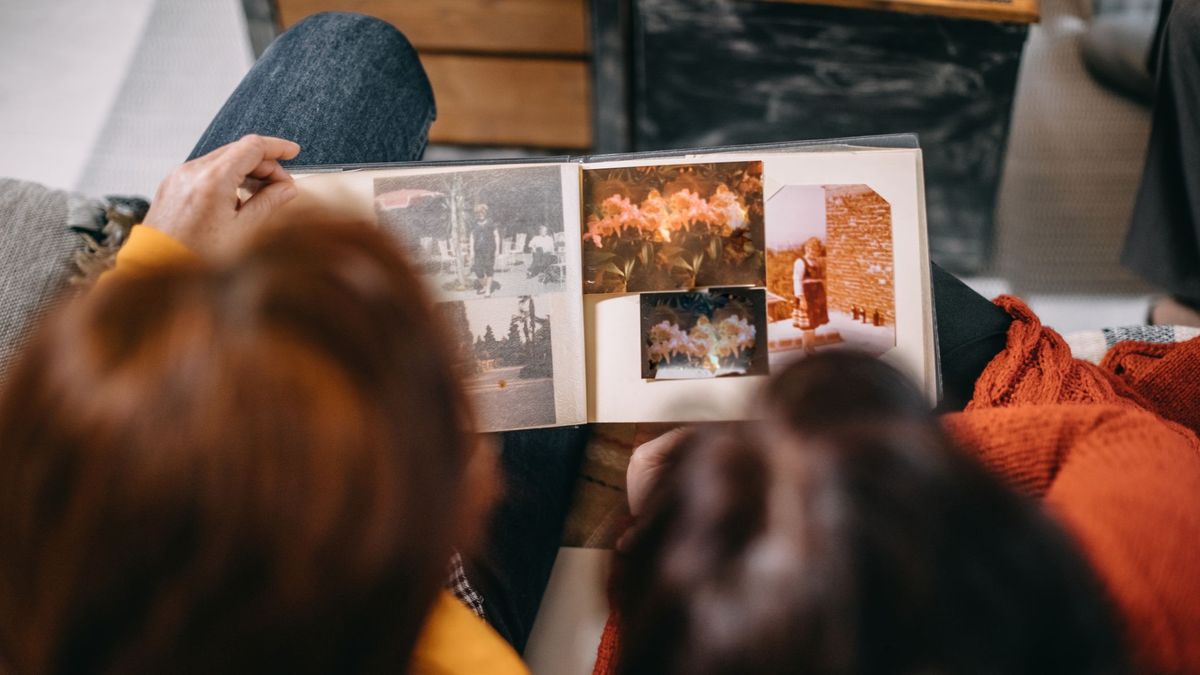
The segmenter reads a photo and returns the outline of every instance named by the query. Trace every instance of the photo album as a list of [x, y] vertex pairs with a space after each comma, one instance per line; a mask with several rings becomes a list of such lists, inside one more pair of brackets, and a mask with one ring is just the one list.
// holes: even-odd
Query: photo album
[[301, 196], [317, 209], [336, 203], [345, 215], [374, 222], [394, 234], [415, 263], [450, 332], [459, 369], [483, 432], [595, 422], [679, 422], [754, 418], [757, 389], [788, 362], [825, 349], [854, 349], [879, 356], [908, 373], [935, 400], [938, 389], [920, 151], [911, 135], [832, 141], [516, 162], [352, 166], [296, 175]]

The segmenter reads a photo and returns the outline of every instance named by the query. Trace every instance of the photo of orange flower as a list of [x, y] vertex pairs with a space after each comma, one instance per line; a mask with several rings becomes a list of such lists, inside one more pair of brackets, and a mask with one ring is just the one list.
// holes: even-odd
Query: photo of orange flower
[[763, 285], [764, 277], [762, 162], [727, 162], [592, 169], [584, 171], [583, 284], [586, 293], [612, 293], [683, 289], [721, 285]]
[[640, 296], [642, 341], [642, 378], [647, 379], [692, 379], [736, 375], [765, 374], [767, 370], [766, 348], [765, 293], [764, 289], [730, 288], [695, 292], [644, 293]]

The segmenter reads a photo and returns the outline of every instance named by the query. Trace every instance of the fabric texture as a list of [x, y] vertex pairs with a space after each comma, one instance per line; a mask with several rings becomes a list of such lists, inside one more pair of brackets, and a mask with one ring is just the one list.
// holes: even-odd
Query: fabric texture
[[[945, 427], [958, 444], [1018, 489], [1040, 499], [1073, 536], [1105, 586], [1123, 624], [1137, 673], [1197, 673], [1200, 665], [1200, 573], [1195, 563], [1200, 551], [1200, 451], [1200, 336], [1184, 342], [1119, 342], [1098, 365], [1074, 358], [1062, 336], [1043, 326], [1030, 309], [1019, 299], [1003, 296], [995, 302], [1011, 316], [1006, 345], [979, 376], [972, 399], [964, 411], [943, 416]], [[604, 629], [594, 674], [613, 673], [620, 644], [618, 619], [614, 614]]]
[[1146, 326], [1125, 326], [1086, 331], [1080, 331], [1065, 335], [1064, 338], [1075, 358], [1098, 364], [1103, 360], [1110, 349], [1122, 342], [1174, 343], [1187, 341], [1200, 335], [1200, 328], [1183, 326], [1144, 325]]
[[295, 166], [402, 162], [420, 160], [427, 141], [428, 129], [436, 114], [432, 89], [413, 47], [401, 32], [384, 21], [353, 13], [320, 13], [304, 19], [277, 38], [241, 82], [199, 140], [189, 159], [197, 157], [250, 133], [269, 135], [296, 141], [302, 146], [298, 157], [282, 164]]
[[994, 356], [1004, 349], [1011, 318], [1002, 308], [998, 307], [937, 265], [933, 263], [931, 279], [942, 390], [942, 395], [939, 409], [943, 411], [961, 410], [972, 397], [976, 381]]
[[126, 242], [116, 254], [114, 267], [103, 274], [97, 283], [101, 283], [115, 275], [135, 274], [167, 266], [198, 261], [198, 257], [182, 243], [170, 236], [148, 225], [138, 225], [133, 228]]
[[10, 179], [0, 179], [0, 230], [4, 237], [4, 245], [0, 249], [0, 384], [5, 383], [11, 363], [30, 339], [32, 330], [43, 316], [69, 295], [69, 281], [75, 270], [74, 256], [81, 248], [80, 238], [70, 228], [72, 224], [87, 224], [102, 216], [103, 206], [73, 193], [50, 189], [34, 183]]
[[485, 599], [475, 588], [467, 576], [463, 559], [460, 553], [456, 552], [452, 556], [450, 561], [447, 588], [459, 601], [481, 619], [486, 619]]
[[556, 558], [590, 432], [587, 426], [517, 430], [501, 434], [502, 498], [494, 510], [480, 554], [465, 557], [466, 576], [484, 599], [487, 620], [519, 653], [524, 651]]
[[447, 592], [442, 592], [437, 598], [415, 647], [411, 666], [406, 671], [398, 665], [397, 672], [409, 672], [415, 675], [526, 675], [529, 671], [511, 646], [498, 638], [487, 624]]
[[1137, 672], [1200, 673], [1200, 576], [1195, 565], [1200, 525], [1200, 418], [1200, 337], [1181, 343], [1122, 342], [1113, 347], [1099, 366], [1072, 358], [1059, 334], [1042, 327], [1030, 310], [1013, 297], [998, 301], [1014, 315], [1007, 349], [987, 368], [965, 413], [946, 417], [946, 425], [961, 445], [1022, 490], [1042, 498], [1073, 534], [1109, 591], [1127, 630], [1128, 640]]

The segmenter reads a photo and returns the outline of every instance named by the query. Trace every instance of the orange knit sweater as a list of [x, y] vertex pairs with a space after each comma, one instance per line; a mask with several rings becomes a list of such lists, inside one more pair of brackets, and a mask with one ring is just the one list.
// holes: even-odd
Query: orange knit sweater
[[[1013, 316], [1005, 350], [996, 356], [977, 381], [974, 396], [964, 412], [945, 416], [945, 426], [958, 443], [1019, 489], [1040, 498], [1072, 533], [1103, 581], [1122, 617], [1138, 673], [1200, 673], [1200, 439], [1200, 338], [1179, 344], [1121, 343], [1111, 349], [1099, 367], [1073, 358], [1067, 345], [1057, 333], [1045, 327], [1021, 300], [1006, 296], [995, 301]], [[610, 618], [602, 639], [595, 670], [598, 675], [613, 671], [618, 640], [616, 622]]]

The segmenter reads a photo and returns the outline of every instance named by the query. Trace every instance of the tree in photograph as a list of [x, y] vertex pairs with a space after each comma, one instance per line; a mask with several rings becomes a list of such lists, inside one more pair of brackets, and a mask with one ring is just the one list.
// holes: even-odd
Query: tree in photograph
[[438, 304], [437, 309], [456, 347], [455, 352], [458, 367], [462, 376], [471, 376], [479, 373], [480, 369], [474, 348], [474, 337], [470, 329], [470, 325], [466, 312], [466, 308], [464, 302], [451, 302]]
[[507, 366], [519, 366], [524, 365], [526, 355], [521, 334], [521, 318], [517, 315], [513, 315], [510, 320], [508, 332], [501, 344], [501, 358]]
[[449, 194], [450, 220], [450, 244], [453, 248], [455, 279], [452, 283], [451, 290], [461, 291], [469, 289], [468, 278], [469, 264], [466, 259], [468, 249], [467, 244], [470, 234], [470, 224], [466, 215], [469, 211], [466, 202], [461, 174], [456, 173], [452, 176]]
[[537, 317], [534, 296], [520, 296], [518, 303], [518, 314], [513, 317], [518, 320], [525, 356], [525, 363], [521, 371], [521, 378], [551, 377], [553, 373], [549, 317]]
[[490, 324], [486, 326], [485, 333], [476, 341], [475, 345], [476, 357], [481, 360], [488, 360], [495, 359], [501, 356], [501, 343], [495, 336], [492, 326]]

